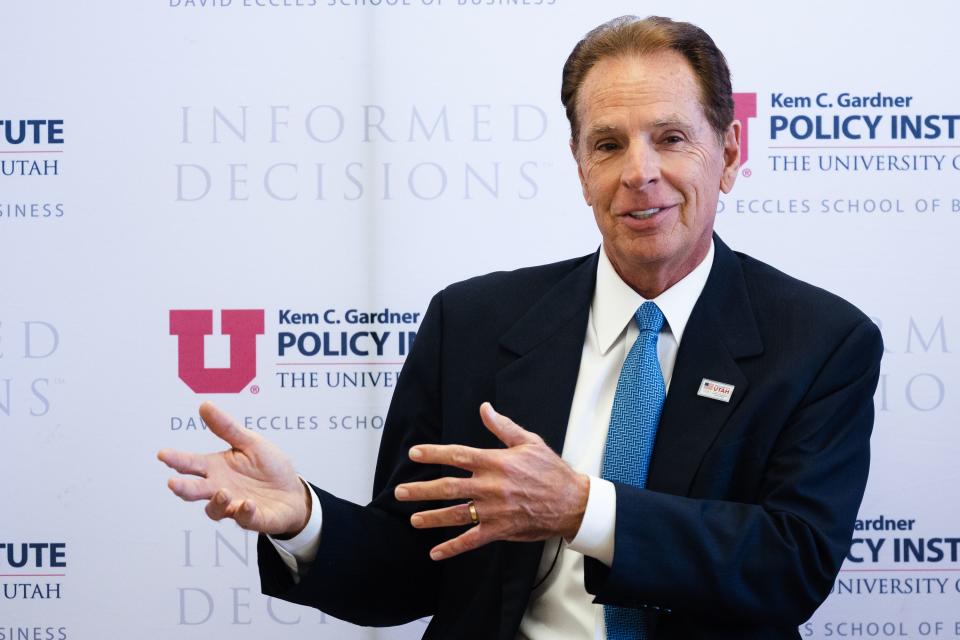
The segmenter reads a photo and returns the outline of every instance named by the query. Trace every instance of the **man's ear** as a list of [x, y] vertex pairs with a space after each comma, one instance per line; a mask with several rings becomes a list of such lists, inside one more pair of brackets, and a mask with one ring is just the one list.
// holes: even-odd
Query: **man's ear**
[[742, 126], [740, 120], [734, 120], [727, 129], [724, 135], [723, 142], [724, 167], [721, 177], [720, 188], [723, 193], [729, 193], [734, 186], [740, 166], [740, 154], [741, 134]]
[[586, 181], [581, 162], [580, 161], [575, 141], [572, 138], [569, 143], [570, 150], [577, 165], [578, 175], [581, 185], [583, 195], [587, 205], [592, 207], [592, 204], [587, 187]]

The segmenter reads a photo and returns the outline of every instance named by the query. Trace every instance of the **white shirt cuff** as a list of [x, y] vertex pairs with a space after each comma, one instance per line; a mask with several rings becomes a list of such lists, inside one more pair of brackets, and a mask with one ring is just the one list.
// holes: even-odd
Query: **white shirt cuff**
[[294, 537], [286, 540], [278, 540], [268, 535], [270, 541], [277, 550], [282, 560], [290, 570], [295, 582], [299, 582], [299, 578], [308, 571], [315, 559], [319, 545], [322, 525], [322, 510], [318, 498], [309, 483], [303, 482], [310, 493], [311, 507], [311, 515], [304, 529]]
[[590, 485], [587, 503], [580, 528], [573, 540], [569, 542], [568, 548], [596, 559], [608, 566], [612, 566], [615, 541], [616, 511], [616, 490], [612, 482], [590, 475]]

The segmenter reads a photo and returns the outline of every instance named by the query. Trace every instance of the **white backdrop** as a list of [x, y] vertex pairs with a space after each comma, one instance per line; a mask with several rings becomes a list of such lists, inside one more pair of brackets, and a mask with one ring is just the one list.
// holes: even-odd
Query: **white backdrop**
[[[350, 324], [347, 309], [421, 313], [433, 291], [465, 276], [588, 254], [600, 243], [591, 214], [580, 195], [559, 93], [560, 68], [571, 47], [589, 28], [620, 13], [664, 14], [706, 28], [729, 58], [736, 92], [756, 95], [756, 115], [749, 120], [749, 159], [718, 217], [717, 230], [729, 245], [850, 299], [879, 323], [888, 348], [878, 393], [873, 466], [860, 518], [913, 521], [908, 530], [859, 532], [834, 594], [802, 630], [804, 637], [960, 637], [960, 516], [957, 511], [956, 355], [960, 149], [960, 92], [949, 69], [960, 53], [954, 32], [960, 10], [948, 1], [885, 6], [864, 2], [758, 3], [489, 0], [271, 0], [167, 0], [72, 2], [4, 2], [4, 86], [0, 116], [0, 185], [0, 506], [0, 571], [0, 640], [35, 632], [44, 638], [264, 638], [416, 638], [423, 622], [392, 630], [363, 629], [259, 595], [253, 536], [206, 521], [199, 505], [178, 502], [164, 487], [168, 472], [153, 456], [162, 447], [213, 450], [218, 443], [197, 424], [196, 406], [209, 397], [290, 452], [303, 474], [342, 497], [368, 500], [381, 422], [402, 357], [400, 337], [417, 323]], [[170, 333], [170, 310], [213, 310], [213, 334], [204, 340], [206, 367], [230, 367], [230, 340], [220, 333], [220, 309], [263, 310], [264, 330], [255, 340], [255, 377], [238, 393], [195, 394], [178, 376], [178, 338]], [[281, 333], [332, 335], [327, 354], [279, 353]], [[383, 353], [339, 353], [340, 334], [388, 333]], [[843, 94], [905, 98], [893, 106], [843, 106]], [[325, 313], [329, 322], [281, 325], [281, 312]], [[920, 136], [891, 136], [893, 122], [920, 117]], [[902, 555], [907, 543], [924, 546], [923, 560]], [[355, 338], [359, 351], [375, 344], [367, 334]]]

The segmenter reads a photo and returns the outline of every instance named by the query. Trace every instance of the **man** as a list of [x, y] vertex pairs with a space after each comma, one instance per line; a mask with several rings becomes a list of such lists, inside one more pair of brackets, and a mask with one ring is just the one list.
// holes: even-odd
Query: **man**
[[260, 532], [260, 569], [264, 591], [363, 625], [393, 625], [432, 614], [426, 638], [797, 638], [797, 630], [826, 596], [845, 555], [867, 475], [875, 390], [882, 347], [877, 327], [846, 302], [729, 249], [712, 232], [719, 192], [732, 189], [739, 165], [740, 123], [733, 120], [729, 73], [722, 55], [704, 31], [662, 18], [622, 18], [600, 26], [577, 45], [564, 67], [562, 97], [571, 125], [571, 143], [586, 201], [592, 208], [604, 242], [598, 254], [562, 263], [486, 276], [453, 285], [433, 297], [395, 391], [384, 429], [371, 503], [363, 508], [301, 483], [284, 455], [207, 403], [200, 410], [211, 429], [233, 447], [230, 451], [202, 456], [165, 450], [158, 455], [167, 465], [198, 478], [172, 478], [170, 488], [186, 500], [208, 499], [207, 514]]

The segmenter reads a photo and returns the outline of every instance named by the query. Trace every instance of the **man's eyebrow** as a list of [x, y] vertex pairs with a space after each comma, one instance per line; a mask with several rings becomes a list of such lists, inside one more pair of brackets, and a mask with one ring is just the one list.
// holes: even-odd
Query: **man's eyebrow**
[[588, 133], [588, 137], [596, 137], [618, 132], [619, 128], [613, 125], [605, 124], [599, 124], [589, 128]]
[[690, 128], [690, 123], [686, 120], [679, 117], [669, 117], [656, 120], [651, 124], [655, 128], [667, 128], [674, 127], [685, 128]]
[[[679, 116], [671, 116], [660, 118], [650, 123], [651, 127], [657, 129], [671, 128], [690, 129], [692, 126], [689, 121]], [[598, 124], [588, 128], [587, 135], [588, 138], [594, 138], [619, 132], [620, 128], [615, 125], [609, 124]]]

